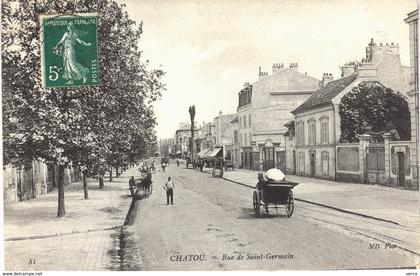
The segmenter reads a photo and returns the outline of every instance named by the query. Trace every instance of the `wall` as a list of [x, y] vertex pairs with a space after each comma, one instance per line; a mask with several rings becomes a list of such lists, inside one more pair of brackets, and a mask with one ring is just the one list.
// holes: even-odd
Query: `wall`
[[409, 14], [405, 21], [409, 26], [409, 35], [410, 57], [410, 90], [408, 93], [409, 97], [409, 101], [411, 116], [411, 146], [410, 150], [411, 156], [411, 162], [413, 177], [412, 179], [413, 185], [418, 187], [419, 169], [420, 160], [419, 155], [419, 109], [418, 86], [419, 81], [418, 70], [418, 9]]
[[[30, 167], [25, 170], [24, 169], [20, 170], [10, 165], [6, 165], [3, 170], [3, 184], [4, 205], [7, 207], [11, 207], [19, 201], [29, 200], [52, 191], [58, 182], [58, 167], [50, 166], [40, 161], [33, 161]], [[72, 182], [80, 179], [79, 167], [70, 167], [65, 169], [64, 174], [64, 185], [67, 185]]]
[[364, 157], [364, 151], [363, 154], [360, 150], [360, 144], [338, 144], [336, 147], [336, 181], [348, 182], [359, 183], [363, 181], [363, 173], [364, 175], [363, 167], [364, 161], [360, 159]]
[[[388, 157], [386, 160], [386, 165], [389, 169], [387, 170], [388, 176], [387, 174], [388, 180], [387, 184], [394, 187], [400, 187], [411, 190], [419, 190], [418, 181], [413, 181], [413, 176], [411, 162], [411, 156], [410, 152], [411, 148], [411, 141], [386, 141], [385, 145], [387, 148]], [[404, 168], [403, 172], [404, 176], [404, 180], [402, 185], [400, 185], [398, 180], [399, 176], [398, 174], [399, 170], [398, 153], [403, 154], [404, 160]]]

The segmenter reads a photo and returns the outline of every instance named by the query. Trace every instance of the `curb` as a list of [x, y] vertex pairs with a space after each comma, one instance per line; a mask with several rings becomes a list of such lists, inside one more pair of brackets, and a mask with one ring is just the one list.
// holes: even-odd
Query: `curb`
[[121, 227], [121, 225], [117, 225], [117, 226], [110, 227], [108, 228], [94, 229], [90, 229], [83, 231], [75, 231], [64, 233], [60, 233], [44, 235], [33, 236], [25, 237], [15, 237], [5, 238], [4, 241], [18, 241], [27, 240], [42, 239], [56, 237], [69, 235], [76, 234], [89, 233], [94, 232], [107, 231], [117, 229]]
[[[373, 219], [375, 220], [393, 224], [395, 225], [404, 226], [404, 225], [394, 221], [381, 218], [368, 215], [351, 211], [336, 207], [316, 202], [308, 200], [297, 198], [295, 196], [295, 200], [298, 201], [318, 206], [330, 209], [341, 212], [359, 216], [366, 218]], [[224, 179], [224, 180], [253, 189], [256, 187], [249, 185], [236, 181], [223, 177], [221, 178]], [[204, 172], [209, 174], [211, 174], [208, 172]]]

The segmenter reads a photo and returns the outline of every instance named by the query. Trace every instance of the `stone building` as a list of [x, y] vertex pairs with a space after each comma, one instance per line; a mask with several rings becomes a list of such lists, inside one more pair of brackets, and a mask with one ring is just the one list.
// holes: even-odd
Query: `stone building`
[[285, 136], [285, 140], [286, 162], [286, 166], [284, 171], [282, 171], [286, 174], [291, 174], [295, 175], [296, 173], [296, 158], [295, 137], [295, 123], [293, 119], [286, 124], [284, 125], [288, 129], [284, 135]]
[[236, 116], [236, 114], [231, 114], [223, 115], [221, 111], [220, 111], [218, 116], [214, 118], [213, 123], [215, 126], [215, 147], [221, 148], [222, 153], [219, 155], [230, 160], [232, 157], [232, 149], [234, 138], [234, 131], [235, 125], [231, 123]]
[[239, 122], [238, 117], [239, 116], [235, 115], [230, 122], [230, 127], [233, 132], [233, 138], [232, 145], [226, 147], [227, 155], [228, 159], [233, 163], [234, 168], [239, 168], [241, 164], [240, 163], [240, 155], [239, 134]]
[[205, 153], [213, 148], [215, 144], [215, 139], [214, 135], [215, 131], [215, 125], [211, 122], [207, 123], [203, 122], [202, 126], [200, 128], [198, 136], [195, 139], [196, 146], [196, 150], [198, 154], [200, 157], [204, 157]]
[[272, 74], [270, 75], [266, 72], [259, 71], [259, 80], [252, 84], [245, 83], [243, 88], [239, 93], [239, 99], [237, 111], [239, 126], [239, 139], [241, 167], [248, 169], [260, 170], [261, 164], [265, 170], [270, 168], [277, 167], [283, 170], [285, 169], [285, 134], [288, 129], [284, 125], [293, 118], [290, 112], [302, 103], [318, 89], [321, 82], [317, 79], [299, 71], [298, 63], [291, 63], [290, 66], [285, 68], [283, 64], [277, 63], [272, 65]]
[[[189, 142], [190, 144], [191, 134], [191, 127], [190, 123], [180, 123], [178, 128], [175, 133], [174, 140], [175, 138], [175, 153], [178, 157], [182, 157], [184, 158], [190, 155]], [[198, 135], [199, 129], [195, 126], [197, 126], [196, 121], [195, 123], [194, 136], [197, 137]]]
[[[372, 41], [366, 49], [366, 57], [360, 62], [348, 63], [342, 67], [342, 78], [327, 82], [308, 99], [291, 113], [295, 116], [296, 152], [296, 174], [301, 175], [336, 180], [362, 182], [370, 180], [364, 163], [369, 161], [365, 150], [369, 143], [367, 139], [360, 139], [360, 144], [340, 144], [341, 130], [341, 122], [339, 112], [339, 105], [342, 98], [355, 87], [362, 83], [369, 85], [380, 85], [391, 88], [395, 91], [399, 91], [403, 94], [407, 94], [407, 86], [403, 83], [407, 78], [407, 70], [395, 56], [399, 58], [398, 45], [394, 44], [377, 45]], [[383, 145], [372, 150], [381, 150], [381, 162], [374, 181], [381, 182], [389, 181], [398, 174], [394, 171], [397, 153], [387, 156]], [[408, 184], [413, 177], [412, 173], [403, 169]], [[396, 151], [406, 152], [400, 141], [395, 147]], [[401, 166], [408, 166], [407, 159], [403, 156]], [[384, 64], [384, 60], [389, 61]], [[396, 76], [388, 72], [393, 72]], [[385, 66], [390, 68], [381, 68]]]
[[419, 101], [418, 92], [419, 86], [418, 63], [418, 8], [417, 10], [410, 12], [405, 20], [405, 22], [409, 25], [410, 65], [410, 88], [408, 92], [410, 109], [411, 113], [411, 157], [413, 176], [413, 181], [418, 183], [413, 183], [418, 185], [419, 169], [420, 160], [419, 155]]

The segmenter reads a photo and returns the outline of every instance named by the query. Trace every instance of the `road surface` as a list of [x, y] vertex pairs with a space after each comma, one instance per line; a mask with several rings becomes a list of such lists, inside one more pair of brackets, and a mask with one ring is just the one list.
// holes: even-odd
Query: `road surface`
[[[419, 263], [419, 256], [415, 250], [416, 242], [409, 239], [414, 237], [412, 229], [405, 229], [401, 226], [348, 214], [301, 202], [295, 202], [295, 212], [291, 218], [287, 217], [283, 208], [271, 209], [270, 214], [255, 218], [252, 206], [252, 189], [218, 178], [213, 178], [208, 174], [186, 169], [182, 163], [178, 168], [174, 162], [164, 173], [156, 172], [153, 176], [153, 193], [150, 197], [138, 201], [132, 224], [127, 226], [123, 243], [124, 263], [121, 268], [125, 270], [317, 270], [340, 269], [402, 268], [413, 267]], [[174, 205], [167, 205], [165, 192], [162, 187], [167, 176], [171, 176], [175, 184]]]

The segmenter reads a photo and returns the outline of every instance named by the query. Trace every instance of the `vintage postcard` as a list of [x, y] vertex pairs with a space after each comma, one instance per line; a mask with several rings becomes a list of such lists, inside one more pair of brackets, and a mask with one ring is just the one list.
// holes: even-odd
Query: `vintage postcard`
[[36, 275], [53, 271], [231, 271], [329, 271], [366, 270], [369, 274], [394, 272], [400, 275], [416, 275], [420, 266], [419, 149], [418, 4], [416, 0], [264, 0], [176, 0], [172, 1], [120, 0], [2, 0], [2, 102], [3, 270], [14, 276], [29, 270]]

